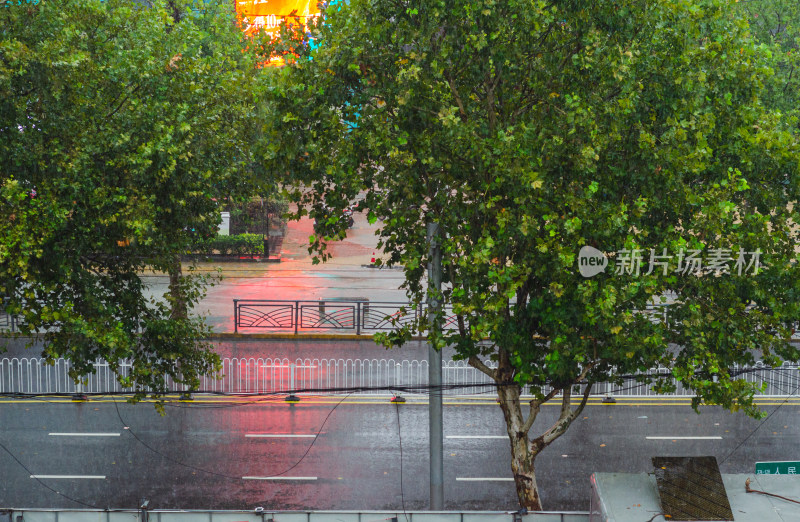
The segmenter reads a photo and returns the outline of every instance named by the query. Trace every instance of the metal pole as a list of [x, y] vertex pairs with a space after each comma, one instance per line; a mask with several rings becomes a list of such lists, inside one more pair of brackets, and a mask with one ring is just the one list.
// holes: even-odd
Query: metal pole
[[[441, 351], [437, 350], [434, 343], [429, 343], [429, 430], [430, 452], [430, 509], [434, 511], [444, 511], [443, 450], [442, 386], [442, 356]], [[438, 241], [439, 229], [438, 223], [427, 223], [427, 232], [430, 260], [428, 278], [428, 311], [429, 335], [437, 339], [440, 329], [440, 323], [438, 319], [438, 313], [441, 308], [441, 283], [442, 279], [441, 252]]]
[[361, 333], [361, 302], [357, 301], [356, 304], [356, 309], [355, 311], [356, 315], [355, 319], [356, 325], [356, 335], [360, 335]]
[[235, 333], [238, 333], [238, 299], [233, 299], [234, 305], [234, 323]]

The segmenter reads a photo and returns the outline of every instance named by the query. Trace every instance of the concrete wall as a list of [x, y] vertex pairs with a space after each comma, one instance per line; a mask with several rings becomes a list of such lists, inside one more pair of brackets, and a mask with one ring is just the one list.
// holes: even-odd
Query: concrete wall
[[266, 522], [270, 521], [277, 522], [589, 522], [588, 512], [539, 512], [520, 516], [507, 512], [391, 512], [371, 511], [355, 512], [343, 511], [321, 512], [264, 512], [260, 514], [250, 511], [153, 511], [145, 512], [130, 510], [108, 511], [84, 510], [60, 510], [22, 509], [9, 511], [10, 518], [4, 518], [0, 511], [0, 522], [92, 522]]

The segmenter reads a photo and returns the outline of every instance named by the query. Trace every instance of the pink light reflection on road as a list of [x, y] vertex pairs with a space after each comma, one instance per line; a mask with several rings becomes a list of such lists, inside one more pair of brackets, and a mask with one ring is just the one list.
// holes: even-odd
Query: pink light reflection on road
[[[234, 332], [233, 299], [246, 300], [316, 301], [322, 298], [357, 298], [375, 301], [397, 300], [404, 301], [404, 292], [398, 289], [403, 279], [401, 270], [377, 270], [366, 268], [376, 249], [374, 231], [363, 216], [356, 215], [356, 227], [348, 231], [347, 240], [329, 243], [329, 250], [334, 256], [328, 263], [314, 265], [307, 251], [309, 237], [313, 232], [312, 220], [306, 219], [289, 223], [282, 247], [281, 261], [277, 263], [257, 262], [225, 262], [203, 268], [208, 271], [219, 265], [222, 271], [222, 279], [214, 286], [208, 289], [207, 294], [196, 310], [198, 314], [204, 315], [208, 324], [216, 331]], [[247, 331], [253, 333], [268, 331], [289, 331], [293, 333], [294, 329], [277, 329], [269, 330], [254, 328]]]

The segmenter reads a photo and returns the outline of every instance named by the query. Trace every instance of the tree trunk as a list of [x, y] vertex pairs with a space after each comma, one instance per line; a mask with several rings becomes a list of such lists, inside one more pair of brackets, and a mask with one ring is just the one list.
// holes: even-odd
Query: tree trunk
[[[498, 394], [504, 415], [511, 444], [512, 468], [520, 507], [533, 511], [542, 511], [542, 505], [535, 477], [535, 460], [538, 454], [566, 431], [585, 406], [592, 388], [591, 383], [585, 386], [580, 402], [573, 410], [572, 405], [572, 390], [570, 386], [555, 388], [542, 398], [530, 401], [530, 411], [526, 420], [522, 415], [520, 397], [522, 388], [513, 381], [513, 370], [506, 356], [501, 354], [495, 379], [498, 385]], [[553, 425], [541, 435], [531, 440], [529, 436], [529, 432], [540, 410], [542, 404], [558, 395], [561, 394], [561, 411], [559, 417]], [[592, 367], [588, 364], [574, 382], [582, 382]]]
[[[494, 380], [497, 386], [498, 399], [503, 412], [511, 445], [511, 463], [520, 507], [532, 511], [542, 511], [542, 506], [536, 481], [534, 461], [537, 455], [565, 432], [583, 410], [588, 400], [592, 387], [592, 383], [585, 383], [580, 403], [573, 409], [572, 404], [572, 386], [584, 383], [595, 363], [586, 364], [581, 371], [571, 383], [565, 386], [555, 387], [542, 397], [530, 400], [529, 404], [530, 408], [527, 418], [523, 417], [520, 399], [522, 387], [514, 381], [515, 370], [507, 352], [501, 348], [497, 353], [498, 366], [494, 369], [490, 368], [476, 356], [468, 357], [469, 364]], [[531, 441], [529, 433], [540, 411], [541, 405], [561, 394], [561, 409], [559, 417], [553, 425], [541, 435]], [[460, 327], [463, 331], [463, 322]]]
[[524, 508], [531, 512], [536, 511], [542, 511], [542, 506], [535, 475], [534, 457], [532, 456], [517, 463], [513, 456], [513, 449], [512, 451], [512, 469], [514, 472], [515, 485], [521, 509]]
[[[512, 382], [513, 374], [513, 369], [502, 351], [501, 352], [496, 379], [498, 385], [497, 389], [501, 408], [503, 412], [511, 445], [511, 465], [520, 507], [533, 511], [542, 511], [542, 506], [535, 476], [534, 460], [538, 452], [534, 452], [529, 441], [528, 435], [521, 409], [520, 397], [521, 389], [517, 384], [506, 384]], [[539, 411], [533, 411], [529, 414], [535, 416]]]
[[525, 508], [531, 511], [542, 511], [542, 506], [535, 475], [535, 467], [534, 463], [536, 455], [530, 449], [527, 436], [523, 437], [515, 437], [511, 439], [511, 461], [517, 495], [521, 508]]
[[171, 304], [171, 319], [186, 319], [188, 316], [188, 311], [186, 301], [181, 284], [182, 271], [180, 255], [176, 257], [169, 271], [169, 292]]
[[[507, 351], [498, 349], [498, 366], [494, 369], [490, 368], [476, 356], [471, 356], [468, 361], [470, 365], [492, 378], [496, 383], [499, 402], [505, 418], [507, 430], [511, 444], [511, 463], [520, 507], [532, 511], [542, 511], [542, 505], [536, 481], [534, 462], [539, 453], [564, 433], [581, 412], [587, 403], [592, 387], [591, 383], [586, 384], [579, 404], [573, 410], [572, 405], [572, 386], [584, 382], [594, 364], [587, 364], [573, 382], [567, 386], [555, 387], [543, 396], [529, 401], [530, 410], [526, 419], [523, 415], [520, 400], [522, 387], [514, 381], [515, 370]], [[540, 411], [541, 405], [554, 398], [561, 393], [561, 409], [559, 417], [555, 423], [541, 435], [531, 441], [529, 433]]]

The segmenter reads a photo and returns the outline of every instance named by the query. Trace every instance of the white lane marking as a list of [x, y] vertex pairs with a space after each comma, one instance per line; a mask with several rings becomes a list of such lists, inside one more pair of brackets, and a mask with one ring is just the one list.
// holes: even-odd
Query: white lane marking
[[317, 480], [317, 477], [285, 477], [281, 476], [273, 477], [249, 476], [245, 476], [241, 478], [244, 480], [284, 480], [307, 481], [313, 481]]
[[73, 436], [96, 437], [116, 437], [120, 436], [120, 432], [112, 433], [93, 433], [89, 432], [81, 433], [52, 432], [47, 435], [52, 436]]
[[644, 437], [648, 440], [723, 440], [719, 435], [714, 435], [709, 437]]
[[30, 478], [41, 479], [105, 479], [107, 476], [93, 475], [34, 475], [30, 475]]
[[455, 481], [512, 481], [515, 479], [511, 478], [487, 477], [483, 478], [479, 477], [457, 477]]
[[449, 439], [507, 439], [509, 435], [448, 435], [444, 438]]
[[244, 437], [255, 438], [315, 438], [318, 436], [314, 434], [265, 434], [251, 433], [247, 433]]

